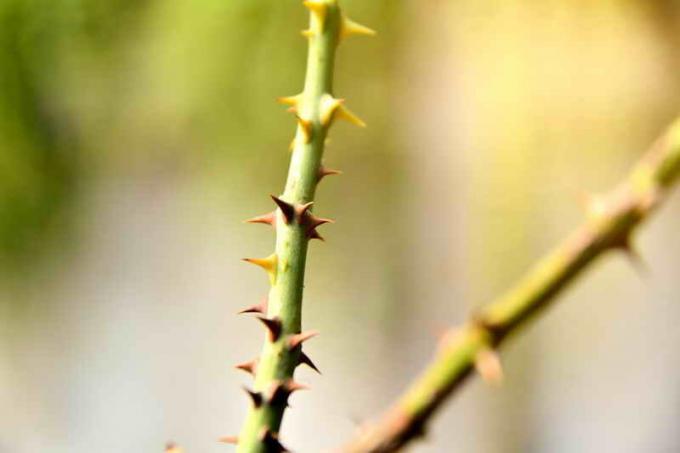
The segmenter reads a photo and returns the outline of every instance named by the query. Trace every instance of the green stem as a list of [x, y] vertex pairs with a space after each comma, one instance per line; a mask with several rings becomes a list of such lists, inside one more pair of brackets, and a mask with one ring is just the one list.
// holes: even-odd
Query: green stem
[[280, 100], [289, 105], [297, 118], [298, 124], [285, 191], [280, 198], [275, 198], [278, 208], [272, 216], [264, 216], [253, 221], [274, 224], [276, 231], [275, 253], [267, 259], [250, 261], [263, 267], [268, 271], [272, 285], [269, 293], [266, 317], [261, 318], [268, 330], [259, 361], [241, 367], [255, 373], [254, 388], [248, 392], [253, 402], [237, 441], [239, 453], [265, 453], [283, 451], [278, 436], [289, 394], [301, 387], [293, 381], [294, 370], [302, 363], [310, 364], [309, 360], [302, 352], [300, 344], [314, 333], [301, 333], [302, 300], [306, 259], [309, 239], [319, 238], [316, 227], [329, 221], [313, 216], [311, 206], [319, 180], [326, 174], [321, 164], [326, 137], [335, 118], [343, 118], [358, 121], [332, 94], [333, 76], [336, 48], [343, 37], [353, 33], [368, 34], [368, 30], [348, 20], [341, 12], [337, 0], [311, 0], [303, 3], [310, 11], [310, 28], [303, 33], [310, 40], [304, 91], [300, 95]]
[[427, 421], [451, 394], [477, 369], [484, 378], [493, 379], [500, 377], [500, 369], [495, 351], [508, 336], [521, 328], [541, 310], [547, 306], [598, 257], [608, 250], [621, 250], [638, 259], [631, 247], [630, 237], [635, 227], [647, 219], [654, 209], [659, 206], [680, 175], [680, 118], [669, 129], [633, 169], [629, 177], [616, 189], [606, 197], [590, 202], [588, 220], [546, 256], [511, 289], [480, 312], [464, 326], [449, 330], [434, 360], [382, 418], [375, 423], [362, 428], [356, 438], [343, 448], [344, 452], [363, 453], [393, 452], [423, 434]]

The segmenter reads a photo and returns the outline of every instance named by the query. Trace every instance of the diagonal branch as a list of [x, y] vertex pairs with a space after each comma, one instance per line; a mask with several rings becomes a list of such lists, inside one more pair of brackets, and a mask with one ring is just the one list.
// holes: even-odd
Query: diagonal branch
[[496, 350], [508, 336], [523, 327], [534, 315], [554, 301], [557, 295], [589, 266], [598, 257], [608, 250], [621, 250], [635, 257], [630, 240], [633, 230], [649, 216], [664, 200], [668, 192], [680, 177], [680, 118], [672, 125], [633, 169], [627, 179], [608, 195], [589, 203], [588, 219], [565, 240], [549, 253], [510, 290], [478, 313], [462, 327], [451, 329], [445, 336], [435, 358], [388, 412], [375, 423], [362, 428], [353, 440], [340, 450], [349, 453], [372, 453], [396, 451], [412, 440], [421, 436], [428, 421], [452, 393], [458, 389], [475, 368], [484, 378], [493, 379], [501, 373]]

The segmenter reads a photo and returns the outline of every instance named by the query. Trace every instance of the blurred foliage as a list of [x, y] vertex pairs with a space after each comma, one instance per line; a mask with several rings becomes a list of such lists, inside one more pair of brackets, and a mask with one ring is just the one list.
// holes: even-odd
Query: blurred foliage
[[[68, 231], [70, 219], [69, 209], [87, 189], [92, 176], [136, 172], [184, 172], [199, 168], [206, 177], [216, 180], [240, 173], [235, 162], [247, 155], [259, 154], [260, 174], [282, 177], [288, 155], [268, 152], [272, 147], [284, 148], [290, 134], [290, 124], [271, 101], [277, 96], [298, 91], [303, 77], [305, 50], [302, 39], [290, 30], [302, 29], [306, 18], [295, 0], [275, 2], [260, 0], [145, 1], [127, 0], [1, 0], [0, 11], [0, 260], [11, 270], [25, 257], [37, 258], [35, 254], [52, 240]], [[354, 9], [388, 18], [394, 4], [383, 1]]]

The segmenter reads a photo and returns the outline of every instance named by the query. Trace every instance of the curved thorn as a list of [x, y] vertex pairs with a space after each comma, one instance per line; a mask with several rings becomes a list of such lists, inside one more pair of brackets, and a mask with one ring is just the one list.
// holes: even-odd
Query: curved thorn
[[293, 107], [297, 107], [299, 104], [301, 100], [301, 94], [300, 94], [292, 96], [280, 97], [276, 99], [278, 103], [285, 105], [287, 105]]
[[275, 211], [269, 213], [249, 219], [245, 220], [246, 223], [257, 224], [266, 224], [271, 226], [275, 226], [275, 218], [276, 220]]
[[268, 428], [264, 428], [260, 436], [260, 440], [265, 446], [267, 453], [283, 453], [289, 451], [278, 441], [278, 435], [271, 432]]
[[323, 242], [325, 242], [325, 238], [319, 234], [317, 230], [315, 229], [308, 233], [308, 238], [311, 240], [315, 240], [313, 239], [319, 240]]
[[299, 346], [306, 341], [314, 337], [319, 335], [318, 331], [313, 330], [309, 331], [298, 333], [300, 334], [291, 335], [288, 340], [288, 344], [290, 349], [294, 349]]
[[319, 23], [323, 25], [326, 17], [327, 9], [328, 5], [322, 1], [316, 0], [303, 0], [303, 5], [310, 10], [310, 11], [316, 18]]
[[282, 329], [282, 325], [281, 321], [277, 318], [268, 318], [260, 316], [256, 318], [267, 328], [269, 334], [269, 338], [271, 342], [276, 342], [280, 336]]
[[341, 171], [328, 168], [322, 165], [319, 169], [318, 174], [318, 181], [321, 181], [324, 177], [328, 176], [337, 175], [341, 175], [342, 173]]
[[296, 211], [295, 207], [291, 204], [274, 195], [270, 195], [272, 199], [281, 211], [283, 214], [286, 225], [287, 224], [291, 223], [295, 217]]
[[268, 274], [270, 279], [270, 283], [274, 283], [276, 278], [277, 266], [277, 254], [273, 254], [268, 257], [264, 258], [244, 258], [243, 261], [256, 265], [260, 267], [265, 270]]
[[315, 371], [319, 374], [322, 374], [318, 368], [310, 358], [308, 355], [303, 352], [302, 352], [300, 356], [300, 364], [304, 364], [306, 365]]
[[358, 23], [344, 16], [341, 23], [340, 38], [343, 39], [347, 37], [352, 35], [365, 36], [374, 36], [377, 34], [375, 30]]
[[295, 206], [295, 211], [298, 218], [301, 219], [305, 217], [313, 206], [315, 202], [309, 202], [307, 203]]
[[263, 402], [263, 398], [261, 393], [253, 391], [246, 387], [243, 387], [243, 389], [247, 394], [251, 400], [252, 403], [255, 408], [260, 408]]
[[335, 115], [336, 117], [347, 121], [359, 127], [364, 128], [366, 127], [366, 123], [360, 118], [355, 114], [343, 105], [339, 105], [336, 111]]
[[262, 301], [258, 304], [248, 307], [238, 312], [237, 314], [245, 314], [256, 313], [265, 314], [267, 309], [268, 302], [267, 297], [264, 297]]
[[289, 396], [294, 392], [302, 390], [309, 390], [309, 387], [303, 384], [295, 382], [292, 378], [283, 383], [277, 380], [273, 383], [267, 397], [268, 404], [274, 406], [287, 404]]
[[254, 376], [255, 376], [256, 369], [257, 365], [257, 359], [256, 359], [242, 363], [236, 365], [235, 368], [243, 371]]

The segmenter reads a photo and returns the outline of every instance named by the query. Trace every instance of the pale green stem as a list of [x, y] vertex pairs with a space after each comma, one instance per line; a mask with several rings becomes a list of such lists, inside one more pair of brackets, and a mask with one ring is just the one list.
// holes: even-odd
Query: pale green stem
[[301, 348], [291, 346], [291, 339], [301, 331], [302, 301], [307, 250], [310, 237], [310, 223], [317, 219], [302, 207], [313, 200], [321, 172], [321, 164], [327, 133], [335, 117], [340, 115], [341, 105], [332, 98], [333, 73], [336, 48], [344, 33], [346, 21], [336, 0], [314, 0], [305, 4], [310, 10], [309, 49], [304, 90], [299, 96], [287, 100], [298, 119], [298, 124], [286, 186], [280, 199], [296, 211], [293, 217], [287, 216], [281, 208], [276, 211], [276, 253], [270, 257], [270, 276], [272, 284], [268, 299], [267, 319], [279, 323], [280, 334], [272, 336], [268, 331], [256, 369], [253, 391], [255, 397], [237, 441], [237, 451], [241, 453], [264, 453], [281, 451], [277, 438], [286, 406], [287, 389], [283, 398], [271, 398], [275, 390], [293, 384], [294, 371], [301, 361]]

